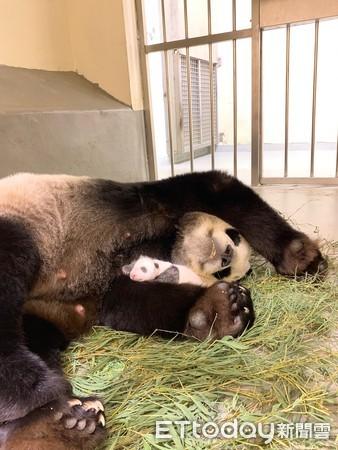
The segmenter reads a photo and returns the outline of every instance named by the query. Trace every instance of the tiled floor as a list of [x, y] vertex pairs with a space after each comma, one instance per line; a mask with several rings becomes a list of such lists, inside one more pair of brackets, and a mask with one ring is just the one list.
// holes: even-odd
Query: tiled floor
[[288, 187], [282, 186], [263, 186], [255, 189], [268, 203], [283, 214], [287, 219], [291, 221], [303, 231], [310, 235], [319, 237], [330, 241], [334, 240], [338, 241], [338, 187], [310, 186], [305, 187], [301, 186], [292, 186]]

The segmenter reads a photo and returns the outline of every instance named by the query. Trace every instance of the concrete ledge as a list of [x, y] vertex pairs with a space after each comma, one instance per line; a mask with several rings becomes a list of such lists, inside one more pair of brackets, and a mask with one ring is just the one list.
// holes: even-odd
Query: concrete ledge
[[0, 177], [23, 171], [39, 173], [65, 173], [115, 179], [119, 181], [147, 180], [148, 176], [145, 141], [143, 112], [133, 110], [118, 102], [102, 90], [75, 73], [50, 72], [38, 70], [20, 69], [0, 65]]

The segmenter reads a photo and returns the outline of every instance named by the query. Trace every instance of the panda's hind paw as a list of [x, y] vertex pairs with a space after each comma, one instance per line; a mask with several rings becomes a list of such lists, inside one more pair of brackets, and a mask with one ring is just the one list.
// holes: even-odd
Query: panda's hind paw
[[54, 414], [54, 421], [62, 424], [65, 429], [70, 430], [78, 430], [86, 434], [91, 434], [95, 432], [97, 428], [101, 428], [105, 427], [105, 423], [104, 408], [101, 401], [93, 397], [80, 399], [76, 398], [69, 399], [65, 402], [59, 402], [51, 406]]

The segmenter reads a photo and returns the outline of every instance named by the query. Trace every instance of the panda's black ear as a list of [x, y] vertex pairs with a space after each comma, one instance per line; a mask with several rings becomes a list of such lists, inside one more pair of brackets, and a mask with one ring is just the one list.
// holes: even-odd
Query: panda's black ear
[[235, 246], [238, 246], [240, 243], [241, 239], [239, 231], [233, 228], [229, 228], [225, 230], [225, 232], [230, 238], [234, 242]]

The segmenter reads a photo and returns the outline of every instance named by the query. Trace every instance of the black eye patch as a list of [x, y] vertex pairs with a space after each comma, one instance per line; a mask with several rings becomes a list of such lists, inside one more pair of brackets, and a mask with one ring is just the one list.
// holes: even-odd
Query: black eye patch
[[228, 277], [231, 273], [231, 267], [228, 267], [220, 271], [213, 273], [213, 276], [218, 279], [220, 280], [224, 278], [224, 277]]
[[159, 268], [159, 264], [155, 262], [154, 265], [157, 270]]
[[241, 239], [239, 231], [233, 228], [229, 228], [225, 230], [225, 232], [230, 238], [234, 242], [235, 246], [238, 246], [240, 243]]
[[143, 266], [142, 265], [141, 270], [142, 272], [146, 273], [147, 272], [147, 268]]

